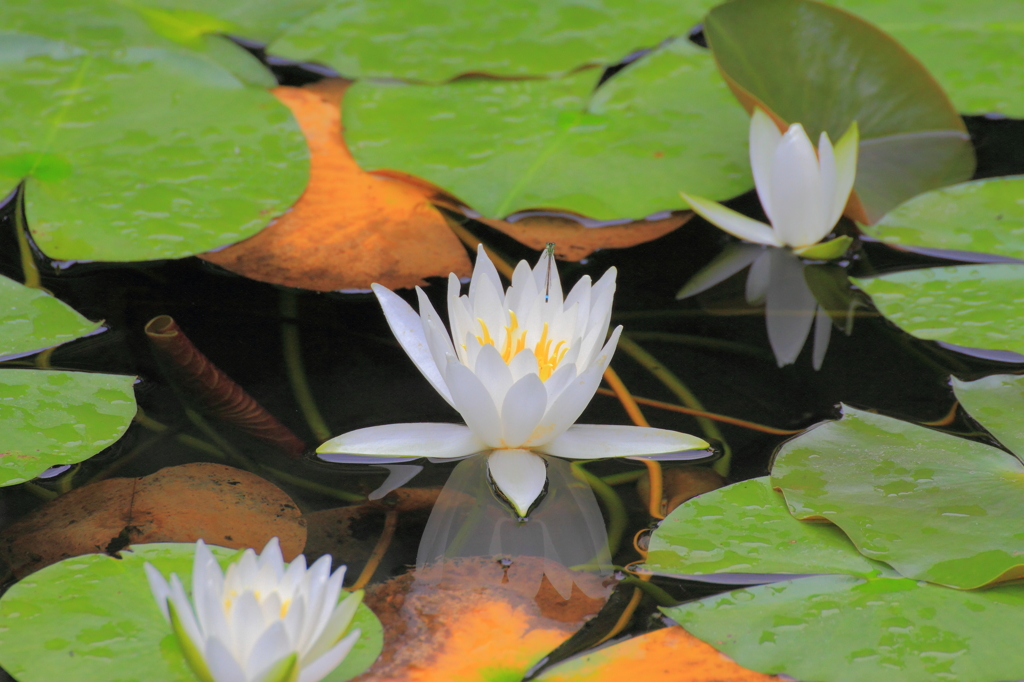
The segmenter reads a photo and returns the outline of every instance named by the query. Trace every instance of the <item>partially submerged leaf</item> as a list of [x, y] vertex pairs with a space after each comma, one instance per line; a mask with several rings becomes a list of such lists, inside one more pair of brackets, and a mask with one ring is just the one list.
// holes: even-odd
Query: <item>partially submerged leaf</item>
[[844, 406], [842, 420], [821, 425], [784, 444], [774, 460], [771, 482], [784, 493], [792, 513], [799, 519], [823, 518], [839, 526], [865, 556], [888, 563], [905, 576], [966, 590], [1024, 577], [1024, 533], [1019, 522], [1024, 516], [1024, 464], [1002, 450], [898, 420]]
[[373, 281], [393, 289], [425, 284], [424, 277], [470, 274], [471, 266], [464, 247], [420, 188], [403, 182], [366, 173], [355, 163], [342, 141], [339, 103], [348, 83], [331, 81], [309, 88], [280, 87], [274, 91], [277, 97], [292, 110], [306, 136], [312, 157], [310, 183], [294, 207], [256, 235], [238, 244], [213, 252], [202, 254], [202, 258], [252, 279], [320, 291], [367, 288]]
[[26, 354], [52, 347], [95, 332], [102, 324], [89, 321], [63, 302], [44, 291], [27, 287], [0, 275], [0, 358]]
[[933, 682], [937, 680], [989, 682], [1024, 678], [1024, 651], [1017, 644], [1019, 631], [1024, 627], [1024, 587], [1017, 585], [970, 592], [949, 589], [909, 579], [886, 577], [860, 579], [849, 576], [822, 576], [748, 588], [664, 609], [666, 615], [743, 666], [769, 674], [784, 674], [793, 679], [827, 682]]
[[52, 466], [80, 462], [96, 454], [115, 442], [125, 433], [137, 411], [133, 387], [136, 377], [91, 373], [24, 369], [2, 369], [0, 373], [0, 487], [21, 483], [33, 478]]
[[272, 537], [278, 537], [286, 559], [290, 559], [302, 551], [306, 538], [306, 525], [293, 501], [275, 485], [253, 474], [220, 464], [195, 463], [166, 468], [147, 477], [107, 479], [73, 490], [42, 506], [6, 528], [0, 536], [0, 554], [20, 577], [65, 558], [94, 552], [115, 551], [129, 544], [153, 542], [193, 542], [201, 538], [212, 544], [240, 548], [251, 547], [260, 548]]
[[[71, 558], [36, 573], [32, 579], [15, 585], [0, 600], [0, 665], [22, 682], [50, 682], [67, 677], [71, 660], [76, 682], [193, 682], [195, 678], [152, 595], [143, 567], [148, 562], [166, 576], [176, 572], [186, 590], [190, 590], [195, 544], [138, 544], [116, 558], [102, 554]], [[361, 636], [343, 663], [324, 682], [342, 682], [362, 672], [379, 656], [383, 638], [381, 623], [365, 605], [359, 605], [351, 627], [361, 629]], [[215, 546], [210, 547], [222, 567], [237, 557], [237, 552]]]
[[778, 124], [801, 123], [813, 141], [824, 131], [835, 142], [855, 120], [861, 136], [856, 181], [847, 214], [863, 223], [875, 222], [890, 209], [916, 194], [970, 178], [976, 164], [972, 145], [958, 113], [930, 74], [891, 37], [855, 16], [811, 0], [777, 0], [768, 4], [755, 0], [734, 0], [709, 11], [705, 25], [709, 45], [727, 82], [748, 111], [757, 106], [772, 114]]
[[921, 339], [938, 341], [967, 347], [1024, 353], [1024, 316], [1019, 315], [1024, 300], [1024, 264], [985, 264], [938, 268], [931, 268], [888, 274], [870, 279], [852, 280], [857, 286], [870, 295], [875, 305], [884, 316], [905, 331]]
[[1019, 457], [1024, 459], [1024, 377], [1015, 375], [994, 375], [966, 383], [955, 378], [951, 380], [955, 394], [965, 409], [1005, 446]]
[[614, 682], [631, 679], [647, 682], [676, 682], [683, 679], [689, 682], [769, 682], [777, 678], [749, 670], [718, 653], [715, 649], [694, 637], [680, 627], [668, 627], [628, 639], [613, 646], [588, 653], [552, 668], [536, 679], [546, 682]]

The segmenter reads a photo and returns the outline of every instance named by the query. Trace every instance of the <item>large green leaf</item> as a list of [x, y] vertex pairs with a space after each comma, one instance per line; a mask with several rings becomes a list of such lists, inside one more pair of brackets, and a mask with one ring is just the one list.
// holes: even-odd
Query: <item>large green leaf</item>
[[937, 680], [981, 682], [998, 682], [1024, 678], [1024, 649], [1018, 645], [1019, 634], [1024, 625], [1024, 586], [1005, 586], [978, 592], [957, 591], [903, 578], [858, 579], [850, 576], [821, 576], [739, 590], [662, 610], [693, 634], [717, 648], [746, 668], [818, 682], [933, 682]]
[[1012, 375], [994, 375], [970, 382], [965, 382], [952, 378], [952, 384], [956, 395], [963, 407], [1005, 446], [1009, 448], [1020, 458], [1024, 453], [1024, 391], [1024, 377]]
[[655, 530], [651, 537], [644, 568], [659, 575], [698, 576], [729, 574], [754, 574], [749, 582], [768, 581], [762, 574], [811, 574], [820, 573], [865, 574], [890, 571], [889, 567], [867, 559], [858, 553], [841, 530], [829, 523], [814, 523], [797, 520], [790, 515], [782, 495], [771, 489], [767, 476], [742, 482], [697, 497], [676, 508]]
[[852, 280], [871, 297], [881, 313], [901, 328], [919, 338], [970, 347], [1024, 353], [1024, 316], [1019, 315], [1024, 301], [1024, 265], [1008, 264], [988, 264], [924, 269], [896, 273], [870, 279]]
[[335, 0], [295, 25], [269, 47], [270, 52], [291, 58], [326, 63], [348, 78], [395, 78], [438, 83], [466, 73], [514, 77], [564, 74], [585, 65], [614, 63], [638, 49], [655, 47], [667, 38], [684, 35], [715, 4], [714, 0], [649, 0], [641, 5], [625, 0], [522, 0], [513, 4], [474, 0]]
[[47, 255], [57, 259], [122, 261], [182, 257], [232, 243], [257, 232], [298, 198], [308, 178], [306, 143], [288, 111], [267, 91], [248, 87], [206, 57], [176, 48], [131, 47], [105, 54], [26, 34], [0, 34], [0, 62], [6, 76], [0, 86], [0, 99], [6, 102], [4, 131], [0, 136], [0, 193], [9, 192], [22, 178], [26, 180], [26, 211], [32, 236]]
[[2, 369], [0, 373], [0, 486], [14, 485], [35, 477], [50, 466], [80, 462], [96, 454], [119, 439], [126, 431], [137, 411], [133, 388], [136, 377], [78, 372], [20, 369]]
[[960, 112], [969, 113], [999, 112], [1009, 116], [1024, 117], [1024, 43], [1021, 39], [1021, 27], [1024, 23], [1024, 3], [1001, 0], [975, 0], [971, 2], [956, 0], [827, 0], [876, 24], [895, 38], [931, 72], [948, 94]]
[[52, 347], [92, 333], [100, 327], [100, 323], [91, 322], [55, 297], [43, 291], [27, 287], [0, 275], [0, 357], [22, 355]]
[[913, 198], [891, 211], [875, 225], [863, 228], [865, 232], [897, 247], [932, 248], [993, 254], [1024, 259], [1024, 177], [1016, 176], [974, 181], [932, 191]]
[[[120, 560], [101, 553], [71, 558], [45, 568], [12, 587], [0, 601], [0, 665], [21, 682], [47, 682], [67, 678], [72, 665], [75, 682], [194, 682], [196, 678], [189, 670], [175, 638], [159, 610], [148, 585], [142, 566], [149, 561], [166, 576], [173, 572], [181, 578], [186, 590], [190, 589], [194, 545], [182, 543], [141, 544], [121, 553]], [[325, 682], [342, 682], [366, 670], [381, 652], [383, 636], [381, 623], [366, 606], [360, 605], [352, 625], [363, 633], [341, 667], [325, 678]], [[239, 552], [222, 548], [211, 547], [222, 566], [226, 566]]]
[[485, 216], [499, 218], [522, 209], [540, 208], [570, 210], [599, 220], [644, 217], [660, 211], [687, 207], [678, 194], [679, 188], [722, 200], [751, 187], [746, 148], [747, 118], [719, 78], [708, 55], [686, 41], [677, 41], [619, 72], [592, 95], [601, 71], [590, 69], [556, 80], [518, 80], [465, 79], [438, 87], [358, 82], [347, 91], [344, 107], [345, 138], [360, 166], [369, 169], [396, 169], [422, 177], [450, 191]]
[[735, 0], [718, 6], [707, 15], [706, 31], [715, 59], [733, 90], [748, 109], [760, 105], [788, 123], [801, 122], [813, 140], [824, 130], [834, 142], [856, 120], [861, 140], [855, 189], [862, 211], [855, 211], [862, 222], [873, 222], [900, 203], [919, 193], [970, 178], [975, 166], [974, 152], [963, 122], [940, 87], [921, 65], [885, 33], [846, 12], [809, 0]]
[[891, 418], [844, 407], [842, 420], [823, 424], [783, 445], [775, 458], [770, 481], [783, 491], [792, 513], [799, 519], [824, 518], [842, 528], [864, 556], [890, 564], [903, 575], [963, 589], [1024, 577], [1024, 530], [1020, 522], [1024, 515], [1024, 464], [1002, 450]]

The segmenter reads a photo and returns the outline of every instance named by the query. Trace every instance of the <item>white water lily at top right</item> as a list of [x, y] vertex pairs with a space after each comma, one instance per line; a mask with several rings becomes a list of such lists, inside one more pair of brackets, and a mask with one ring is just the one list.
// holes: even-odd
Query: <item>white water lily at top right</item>
[[752, 219], [711, 200], [681, 193], [695, 212], [725, 231], [745, 241], [776, 247], [789, 247], [799, 254], [817, 244], [832, 231], [843, 212], [853, 187], [856, 172], [859, 135], [855, 121], [833, 147], [827, 133], [822, 131], [816, 151], [801, 124], [794, 122], [783, 135], [769, 115], [759, 108], [755, 108], [751, 121], [749, 141], [751, 167], [756, 188], [762, 207], [771, 224]]

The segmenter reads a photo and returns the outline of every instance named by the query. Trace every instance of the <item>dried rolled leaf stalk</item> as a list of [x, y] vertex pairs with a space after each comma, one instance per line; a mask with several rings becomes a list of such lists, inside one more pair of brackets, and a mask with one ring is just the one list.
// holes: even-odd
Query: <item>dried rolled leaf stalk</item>
[[158, 359], [170, 377], [200, 411], [230, 423], [263, 440], [276, 445], [293, 457], [298, 457], [305, 449], [305, 444], [286, 426], [268, 412], [242, 388], [199, 351], [170, 316], [160, 315], [146, 323], [145, 332]]

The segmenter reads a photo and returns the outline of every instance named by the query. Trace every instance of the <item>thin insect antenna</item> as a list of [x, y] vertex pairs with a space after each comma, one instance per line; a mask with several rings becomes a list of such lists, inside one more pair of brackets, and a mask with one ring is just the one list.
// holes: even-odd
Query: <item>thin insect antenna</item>
[[549, 297], [552, 265], [554, 258], [554, 253], [555, 243], [550, 242], [547, 243], [545, 248], [548, 258], [545, 285], [545, 302], [549, 302]]

